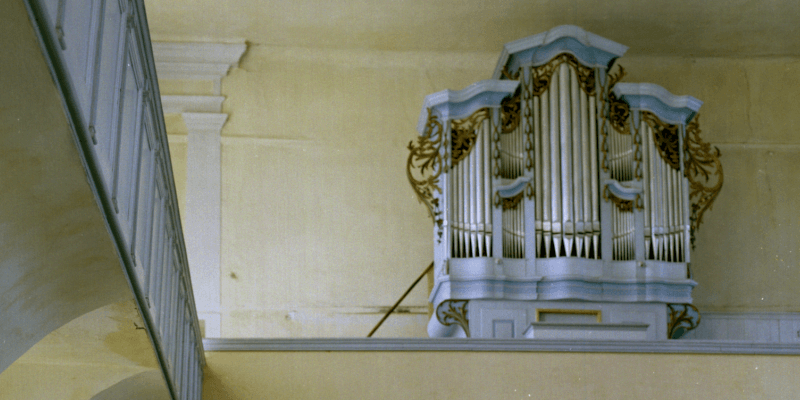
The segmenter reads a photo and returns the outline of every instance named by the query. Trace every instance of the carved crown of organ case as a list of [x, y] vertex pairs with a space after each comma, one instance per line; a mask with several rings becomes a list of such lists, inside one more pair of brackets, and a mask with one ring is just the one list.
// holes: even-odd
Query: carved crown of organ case
[[421, 201], [426, 205], [434, 222], [434, 285], [430, 298], [436, 311], [427, 328], [431, 336], [469, 336], [474, 337], [645, 340], [666, 339], [695, 326], [700, 316], [692, 305], [691, 291], [696, 284], [690, 277], [689, 264], [694, 231], [721, 188], [723, 177], [718, 153], [700, 140], [697, 113], [702, 103], [691, 96], [676, 96], [652, 83], [623, 83], [624, 69], [610, 70], [628, 48], [573, 26], [559, 26], [547, 32], [506, 44], [491, 80], [480, 81], [460, 91], [447, 90], [426, 96], [418, 125], [419, 139], [409, 145], [408, 178]]

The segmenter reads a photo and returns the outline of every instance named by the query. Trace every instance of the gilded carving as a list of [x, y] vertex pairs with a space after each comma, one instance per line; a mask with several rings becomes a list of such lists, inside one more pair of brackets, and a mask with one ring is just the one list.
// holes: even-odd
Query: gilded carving
[[536, 67], [531, 67], [532, 93], [535, 96], [541, 96], [549, 86], [555, 69], [565, 62], [572, 67], [576, 72], [579, 83], [582, 89], [589, 97], [595, 95], [596, 83], [594, 70], [579, 63], [576, 57], [568, 53], [562, 53], [554, 58], [546, 64]]
[[492, 155], [493, 161], [493, 169], [492, 169], [494, 177], [499, 178], [501, 170], [500, 167], [501, 156], [500, 141], [500, 136], [501, 134], [499, 125], [493, 127], [492, 141], [493, 143], [493, 151]]
[[504, 134], [512, 133], [519, 125], [520, 121], [520, 110], [521, 106], [520, 101], [520, 90], [518, 89], [513, 96], [510, 96], [503, 99], [501, 103], [501, 112], [502, 128], [501, 132]]
[[465, 119], [451, 120], [452, 144], [452, 165], [454, 166], [460, 161], [467, 157], [474, 146], [477, 139], [477, 135], [475, 131], [479, 124], [485, 119], [490, 118], [490, 108], [481, 108]]
[[437, 306], [436, 311], [437, 320], [445, 326], [450, 326], [454, 324], [462, 327], [467, 337], [470, 337], [469, 322], [467, 315], [467, 308], [469, 300], [445, 300]]
[[617, 99], [616, 95], [612, 92], [609, 92], [608, 96], [609, 112], [609, 123], [619, 134], [630, 134], [629, 117], [630, 119], [630, 109], [628, 104], [620, 99]]
[[622, 130], [623, 135], [627, 131], [626, 124], [630, 113], [629, 108], [626, 103], [617, 100], [615, 95], [611, 91], [615, 84], [622, 80], [626, 73], [624, 69], [621, 65], [617, 65], [618, 69], [616, 74], [609, 72], [608, 77], [608, 84], [605, 90], [605, 95], [606, 101], [601, 102], [601, 107], [609, 107], [601, 110], [602, 125], [600, 131], [602, 136], [602, 140], [600, 148], [603, 155], [601, 166], [605, 172], [609, 171], [608, 153], [609, 147], [607, 139], [608, 135], [606, 121], [618, 131]]
[[656, 115], [646, 111], [641, 111], [641, 118], [653, 129], [653, 137], [655, 146], [658, 150], [663, 160], [675, 170], [680, 170], [679, 135], [679, 126], [665, 123], [659, 119]]
[[507, 210], [516, 209], [519, 204], [523, 198], [524, 192], [521, 191], [520, 193], [512, 197], [502, 199], [502, 209]]
[[525, 163], [527, 172], [533, 170], [534, 158], [534, 152], [535, 150], [533, 145], [534, 139], [534, 134], [533, 130], [534, 122], [534, 115], [532, 111], [534, 104], [532, 98], [530, 87], [530, 79], [526, 83], [524, 77], [521, 79], [522, 99], [526, 104], [524, 108], [524, 114], [523, 116], [526, 120], [525, 129], [525, 134], [526, 158]]
[[723, 172], [720, 160], [720, 150], [716, 147], [712, 148], [710, 144], [702, 141], [700, 137], [699, 114], [686, 126], [686, 138], [684, 142], [684, 150], [686, 154], [684, 173], [689, 182], [690, 198], [692, 202], [690, 219], [691, 225], [691, 243], [694, 248], [695, 232], [698, 229], [705, 211], [710, 209], [720, 191], [723, 184]]
[[[686, 303], [687, 304], [668, 304], [669, 321], [668, 324], [668, 339], [677, 339], [684, 335], [685, 333], [694, 329], [699, 325], [701, 318], [699, 311], [694, 305]], [[688, 313], [691, 309], [693, 313]]]
[[442, 190], [439, 184], [439, 178], [443, 169], [443, 157], [441, 153], [443, 138], [443, 125], [429, 107], [428, 112], [428, 118], [423, 135], [418, 138], [416, 146], [413, 141], [409, 143], [408, 148], [410, 152], [407, 162], [407, 177], [418, 198], [428, 209], [430, 217], [438, 227], [438, 234], [441, 241], [443, 225], [442, 212], [440, 208], [439, 199], [435, 197], [435, 193], [441, 194]]

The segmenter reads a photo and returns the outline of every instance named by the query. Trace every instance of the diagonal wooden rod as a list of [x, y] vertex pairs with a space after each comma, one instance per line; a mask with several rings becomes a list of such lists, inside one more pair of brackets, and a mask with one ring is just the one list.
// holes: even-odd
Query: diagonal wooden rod
[[389, 316], [399, 305], [404, 299], [413, 289], [418, 283], [434, 266], [434, 262], [431, 262], [430, 264], [422, 273], [411, 285], [407, 290], [388, 311], [372, 330], [366, 337], [372, 337], [372, 336]]

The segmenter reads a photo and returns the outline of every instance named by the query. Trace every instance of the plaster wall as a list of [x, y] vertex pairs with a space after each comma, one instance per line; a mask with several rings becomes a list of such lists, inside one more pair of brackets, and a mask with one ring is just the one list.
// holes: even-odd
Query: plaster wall
[[[222, 337], [312, 337], [364, 335], [432, 259], [432, 225], [404, 177], [408, 142], [416, 137], [415, 126], [424, 95], [448, 88], [457, 90], [491, 75], [498, 53], [452, 53], [317, 49], [253, 45], [222, 83], [223, 111], [231, 115], [222, 132], [222, 264], [221, 279]], [[800, 237], [796, 212], [800, 205], [800, 176], [794, 173], [800, 149], [800, 138], [795, 133], [800, 123], [800, 105], [788, 100], [800, 87], [800, 61], [793, 58], [691, 58], [638, 56], [634, 49], [619, 61], [628, 72], [625, 82], [654, 82], [677, 94], [689, 94], [704, 101], [700, 120], [704, 139], [720, 147], [725, 175], [723, 189], [712, 209], [705, 214], [692, 257], [692, 269], [699, 284], [693, 295], [701, 311], [800, 311], [800, 297], [795, 289], [800, 283]], [[385, 336], [425, 336], [427, 290], [423, 282], [403, 303], [405, 313], [392, 316], [377, 334]], [[173, 143], [175, 171], [185, 171], [185, 144]], [[187, 177], [175, 176], [179, 194]]]
[[83, 400], [92, 398], [107, 399], [116, 397], [93, 397], [99, 393], [110, 392], [109, 387], [118, 387], [120, 383], [143, 374], [151, 379], [139, 379], [136, 385], [126, 387], [126, 395], [118, 398], [137, 398], [158, 399], [169, 398], [169, 393], [142, 321], [131, 295], [127, 300], [101, 307], [78, 317], [50, 333], [28, 350], [0, 375], [0, 399], [56, 399]]
[[800, 388], [800, 381], [794, 378], [800, 365], [800, 358], [791, 356], [669, 355], [582, 353], [386, 352], [210, 352], [205, 354], [208, 362], [205, 372], [204, 399], [252, 399], [275, 398], [310, 399], [326, 398], [339, 399], [367, 398], [396, 399], [664, 399], [688, 398], [739, 399], [794, 399]]
[[690, 94], [705, 102], [700, 111], [700, 125], [703, 138], [720, 149], [724, 173], [724, 185], [711, 210], [706, 213], [697, 235], [696, 249], [692, 254], [692, 270], [699, 285], [693, 293], [696, 305], [703, 311], [800, 311], [800, 295], [796, 289], [800, 283], [800, 187], [800, 135], [796, 134], [800, 126], [800, 105], [792, 99], [800, 87], [800, 61], [796, 58], [703, 58], [691, 59], [632, 56], [619, 60], [629, 72], [627, 81], [652, 81], [678, 94]]

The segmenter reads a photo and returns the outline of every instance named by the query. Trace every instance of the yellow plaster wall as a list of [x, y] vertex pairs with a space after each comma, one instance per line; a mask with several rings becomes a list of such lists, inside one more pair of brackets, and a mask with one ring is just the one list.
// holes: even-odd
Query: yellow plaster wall
[[[489, 69], [495, 55], [456, 55], [458, 67], [454, 69], [448, 56], [437, 54], [271, 48], [258, 45], [249, 49], [243, 61], [223, 81], [224, 111], [231, 114], [222, 132], [222, 333], [223, 337], [306, 336], [364, 336], [432, 259], [430, 238], [432, 227], [423, 206], [418, 203], [404, 176], [408, 142], [413, 139], [421, 100], [428, 93], [450, 87], [464, 87]], [[427, 319], [427, 288], [423, 282], [404, 303], [406, 312], [391, 319], [378, 335], [424, 336]]]
[[[222, 337], [363, 336], [431, 260], [431, 224], [407, 183], [405, 172], [408, 142], [416, 137], [415, 126], [424, 95], [447, 88], [458, 89], [490, 76], [497, 58], [497, 53], [443, 53], [287, 48], [251, 46], [242, 61], [222, 82], [223, 111], [231, 115], [222, 132]], [[800, 123], [800, 104], [790, 100], [800, 87], [800, 60], [787, 58], [692, 58], [639, 56], [633, 48], [619, 61], [628, 72], [625, 82], [656, 82], [676, 94], [690, 94], [702, 100], [701, 125], [704, 139], [720, 147], [725, 174], [723, 190], [712, 209], [705, 214], [692, 257], [692, 269], [699, 284], [693, 295], [701, 311], [798, 311], [800, 275], [798, 220], [800, 175], [796, 174], [800, 140], [795, 132]], [[407, 313], [391, 317], [378, 336], [425, 336], [427, 288], [422, 283], [404, 303]], [[172, 146], [174, 163], [185, 163], [185, 145]], [[175, 177], [180, 193], [186, 175]]]
[[667, 355], [580, 353], [403, 352], [207, 352], [204, 388], [204, 399], [254, 399], [281, 398], [304, 399], [626, 399], [794, 399], [800, 390], [800, 382], [795, 378], [800, 365], [800, 357], [788, 356], [690, 355]]
[[0, 399], [58, 399], [83, 400], [88, 399], [123, 380], [141, 373], [154, 371], [159, 375], [150, 381], [148, 387], [140, 387], [129, 392], [130, 398], [137, 398], [138, 390], [154, 391], [168, 398], [168, 391], [164, 381], [149, 338], [134, 302], [129, 294], [131, 299], [101, 307], [78, 317], [50, 333], [32, 347], [0, 374]]

